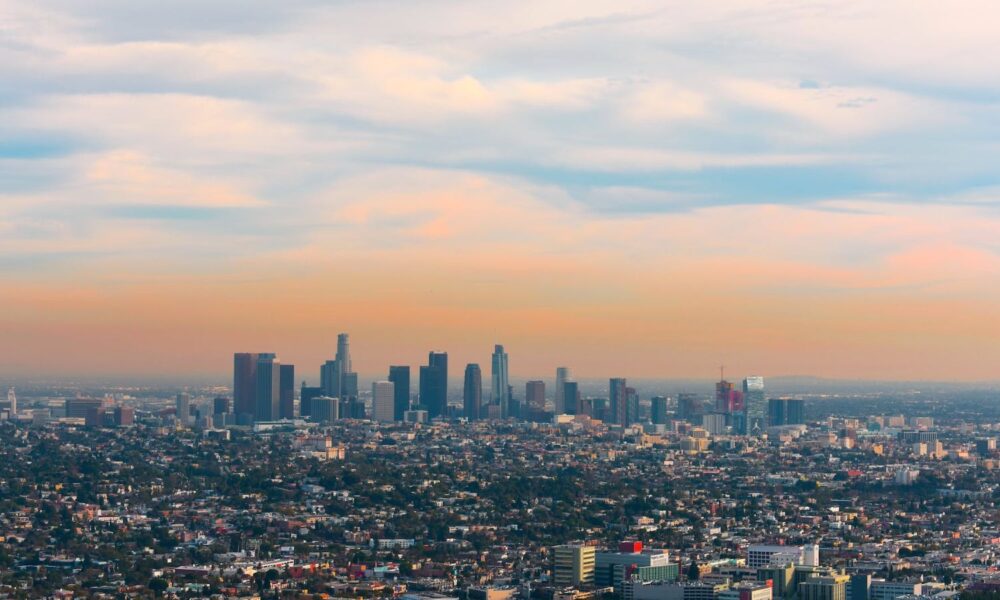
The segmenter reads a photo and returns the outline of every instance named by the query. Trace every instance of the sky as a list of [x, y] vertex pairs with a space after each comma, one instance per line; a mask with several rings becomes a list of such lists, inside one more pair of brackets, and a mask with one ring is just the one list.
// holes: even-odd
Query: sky
[[467, 361], [487, 365], [494, 342], [506, 344], [513, 376], [550, 375], [561, 364], [586, 377], [714, 377], [722, 363], [730, 373], [888, 380], [997, 380], [1000, 367], [1000, 83], [1000, 8], [993, 0], [771, 1], [486, 1], [0, 0], [0, 375], [227, 375], [235, 351], [274, 351], [312, 381], [335, 350], [337, 332], [350, 331], [356, 371], [377, 376], [391, 364], [422, 364], [429, 349], [447, 349], [456, 375]]

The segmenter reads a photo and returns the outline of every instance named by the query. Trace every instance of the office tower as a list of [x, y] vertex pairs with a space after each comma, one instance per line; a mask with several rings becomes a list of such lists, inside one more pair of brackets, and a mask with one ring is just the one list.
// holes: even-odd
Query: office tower
[[611, 423], [619, 424], [623, 426], [627, 424], [627, 384], [625, 378], [611, 378], [609, 381], [609, 390], [610, 412], [609, 419]]
[[124, 427], [134, 425], [134, 416], [135, 412], [134, 408], [125, 406], [117, 406], [114, 410], [114, 425], [118, 427]]
[[805, 401], [802, 399], [788, 399], [784, 402], [786, 403], [785, 412], [785, 420], [787, 425], [801, 425], [805, 424]]
[[841, 575], [821, 576], [814, 576], [799, 584], [798, 589], [798, 596], [800, 600], [846, 600], [846, 595], [847, 585], [850, 581], [850, 577], [842, 574]]
[[337, 393], [339, 397], [358, 398], [358, 378], [357, 373], [353, 371], [349, 343], [349, 335], [346, 333], [339, 333], [337, 341], [337, 350], [335, 360], [337, 371], [335, 381], [338, 385], [330, 391]]
[[429, 419], [445, 416], [447, 409], [447, 381], [448, 377], [447, 362], [447, 353], [431, 351], [429, 354], [428, 365], [420, 367], [419, 376], [419, 392], [420, 404], [427, 410]]
[[339, 419], [339, 399], [321, 395], [311, 399], [311, 420], [318, 422], [327, 422]]
[[102, 399], [88, 398], [74, 398], [65, 400], [65, 416], [68, 418], [86, 419], [88, 412], [91, 408], [103, 408], [104, 403]]
[[509, 408], [510, 395], [508, 390], [509, 385], [508, 355], [504, 350], [502, 345], [497, 344], [492, 356], [491, 373], [492, 386], [491, 389], [491, 403], [500, 406], [500, 414], [503, 419], [510, 417], [510, 406]]
[[300, 400], [299, 415], [304, 418], [312, 416], [313, 403], [314, 399], [324, 395], [324, 391], [322, 387], [305, 386], [305, 382], [303, 382], [300, 391]]
[[176, 396], [176, 417], [181, 424], [185, 426], [189, 425], [191, 420], [190, 403], [191, 398], [189, 394], [185, 393], [178, 393]]
[[358, 374], [354, 372], [342, 372], [341, 389], [341, 393], [344, 397], [357, 398], [359, 394]]
[[663, 396], [656, 396], [651, 399], [651, 420], [653, 424], [666, 424], [667, 420], [667, 398]]
[[226, 397], [220, 396], [213, 399], [213, 415], [219, 415], [228, 414], [230, 411], [230, 399]]
[[872, 586], [872, 577], [870, 573], [858, 573], [851, 576], [847, 592], [847, 596], [848, 600], [870, 600], [870, 594]]
[[554, 403], [554, 408], [555, 414], [574, 414], [568, 413], [567, 409], [570, 408], [575, 412], [575, 406], [570, 406], [574, 401], [567, 402], [564, 390], [564, 383], [571, 378], [569, 367], [558, 367], [556, 370], [556, 379]]
[[274, 353], [260, 353], [258, 357], [256, 373], [256, 408], [254, 416], [254, 421], [272, 421], [278, 418], [280, 398], [280, 361]]
[[404, 413], [410, 408], [410, 366], [390, 366], [388, 380], [394, 384], [394, 415], [393, 419], [396, 421], [402, 421], [404, 417]]
[[698, 419], [704, 411], [703, 404], [696, 394], [683, 392], [678, 394], [678, 400], [677, 415], [679, 419], [690, 421]]
[[562, 545], [553, 547], [554, 560], [553, 579], [556, 586], [560, 587], [588, 585], [593, 583], [594, 577], [596, 551], [593, 546], [581, 545]]
[[773, 595], [774, 599], [783, 598], [789, 598], [795, 595], [794, 577], [795, 567], [793, 562], [787, 562], [780, 565], [772, 563], [757, 569], [757, 581], [772, 581]]
[[768, 425], [772, 426], [795, 425], [800, 425], [805, 424], [804, 409], [804, 400], [800, 399], [772, 399], [768, 399]]
[[759, 376], [753, 376], [743, 379], [743, 395], [744, 415], [743, 422], [744, 426], [740, 432], [747, 435], [761, 432], [765, 426], [765, 416], [766, 408], [764, 378]]
[[239, 424], [247, 424], [252, 422], [256, 411], [256, 370], [259, 353], [235, 353], [234, 358], [233, 411]]
[[7, 404], [6, 408], [9, 410], [9, 414], [13, 417], [17, 415], [17, 400], [14, 388], [10, 387], [7, 394]]
[[544, 381], [538, 380], [534, 380], [526, 382], [526, 392], [524, 406], [540, 410], [544, 410], [545, 406], [545, 386]]
[[321, 366], [320, 381], [320, 386], [323, 390], [324, 394], [329, 397], [339, 397], [341, 393], [342, 377], [340, 369], [340, 364], [335, 360], [328, 360]]
[[375, 420], [382, 422], [393, 422], [395, 419], [395, 405], [394, 384], [390, 381], [380, 381], [372, 383], [372, 396], [373, 416]]
[[349, 335], [346, 333], [339, 333], [337, 339], [337, 344], [336, 359], [340, 366], [341, 373], [353, 373], [350, 355], [349, 344]]
[[282, 364], [279, 370], [280, 379], [279, 390], [279, 403], [278, 418], [283, 419], [294, 419], [295, 415], [294, 402], [295, 391], [294, 380], [294, 365], [286, 365]]
[[626, 412], [625, 425], [631, 425], [639, 421], [639, 398], [636, 389], [631, 387], [626, 387]]
[[471, 363], [466, 366], [464, 378], [463, 397], [463, 402], [464, 416], [470, 421], [478, 420], [482, 418], [482, 378], [480, 366], [474, 363]]
[[620, 544], [617, 552], [597, 552], [595, 558], [594, 586], [599, 587], [612, 587], [619, 588], [626, 579], [634, 579], [640, 581], [669, 581], [676, 580], [679, 574], [678, 563], [669, 562], [669, 553], [665, 550], [643, 549], [641, 542], [625, 542]]
[[733, 403], [733, 384], [721, 378], [716, 384], [716, 394], [715, 413], [731, 414], [733, 411], [732, 401]]
[[577, 382], [572, 380], [566, 379], [563, 383], [563, 389], [564, 409], [561, 414], [569, 414], [573, 415], [580, 414], [586, 414], [591, 417], [591, 411], [581, 411], [581, 399]]

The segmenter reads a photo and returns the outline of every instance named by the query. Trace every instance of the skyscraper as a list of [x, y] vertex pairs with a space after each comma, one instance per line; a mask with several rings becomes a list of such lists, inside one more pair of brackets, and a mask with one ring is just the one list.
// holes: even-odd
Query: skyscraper
[[564, 412], [560, 414], [568, 414], [572, 415], [581, 414], [590, 414], [589, 412], [581, 410], [581, 400], [577, 382], [566, 378], [563, 383]]
[[480, 366], [474, 363], [471, 363], [466, 366], [464, 378], [463, 395], [463, 402], [464, 416], [470, 421], [478, 420], [482, 418], [482, 376]]
[[294, 401], [295, 391], [295, 384], [294, 365], [280, 365], [279, 402], [278, 418], [283, 419], [293, 419], [295, 416]]
[[611, 378], [609, 381], [609, 397], [612, 423], [623, 425], [627, 425], [627, 383], [625, 378]]
[[526, 382], [525, 406], [539, 410], [544, 410], [545, 406], [545, 386], [544, 381], [538, 380], [535, 380]]
[[258, 353], [234, 353], [233, 411], [239, 424], [248, 424], [253, 421], [256, 410], [256, 372], [258, 357]]
[[313, 400], [324, 395], [324, 391], [322, 387], [306, 386], [304, 380], [300, 389], [300, 398], [299, 413], [300, 417], [312, 417]]
[[510, 411], [509, 402], [510, 400], [509, 387], [508, 355], [504, 350], [503, 345], [497, 344], [492, 356], [491, 373], [492, 386], [491, 387], [491, 403], [500, 406], [500, 412], [501, 418], [506, 418], [510, 416]]
[[626, 387], [626, 415], [624, 425], [631, 425], [639, 421], [639, 398], [636, 389], [632, 387]]
[[393, 420], [398, 421], [402, 421], [404, 417], [404, 413], [410, 408], [410, 366], [390, 366], [388, 380], [394, 384], [394, 413]]
[[332, 397], [339, 398], [341, 394], [341, 385], [342, 379], [340, 369], [340, 365], [337, 360], [328, 360], [321, 366], [320, 381], [320, 386], [327, 397]]
[[280, 361], [274, 353], [260, 353], [258, 357], [256, 372], [256, 400], [255, 421], [272, 421], [278, 418], [280, 398]]
[[358, 397], [358, 382], [357, 373], [353, 372], [350, 352], [349, 337], [348, 333], [339, 333], [337, 340], [337, 347], [335, 359], [326, 361], [321, 368], [321, 386], [327, 396], [345, 399]]
[[575, 403], [575, 399], [571, 399], [568, 403], [564, 391], [564, 383], [571, 378], [569, 367], [558, 367], [556, 370], [556, 380], [554, 402], [554, 408], [555, 414], [573, 414], [575, 407], [570, 405]]
[[181, 425], [188, 426], [191, 420], [190, 409], [190, 402], [191, 398], [189, 394], [185, 393], [178, 393], [176, 396], [176, 416]]
[[447, 409], [448, 356], [446, 352], [439, 352], [431, 351], [429, 354], [428, 365], [420, 367], [420, 375], [419, 388], [420, 402], [428, 412], [428, 419], [446, 415]]
[[372, 392], [373, 414], [374, 419], [381, 422], [393, 422], [395, 419], [395, 407], [394, 384], [390, 381], [380, 381], [372, 383]]
[[663, 396], [654, 396], [651, 400], [651, 420], [653, 424], [666, 424], [667, 420], [667, 398]]
[[761, 431], [766, 427], [765, 420], [766, 407], [764, 378], [759, 376], [751, 376], [743, 380], [744, 429], [741, 433], [750, 434]]
[[733, 400], [733, 384], [723, 379], [716, 383], [716, 395], [715, 412], [722, 413], [729, 415], [733, 412], [733, 408], [732, 404]]
[[338, 361], [342, 373], [348, 373], [353, 372], [350, 355], [349, 342], [349, 334], [345, 333], [338, 334], [337, 343], [336, 360]]

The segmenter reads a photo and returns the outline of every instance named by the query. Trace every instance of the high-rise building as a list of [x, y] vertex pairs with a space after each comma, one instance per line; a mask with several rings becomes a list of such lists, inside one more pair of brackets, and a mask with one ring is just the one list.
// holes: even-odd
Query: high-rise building
[[448, 356], [446, 352], [439, 352], [431, 351], [429, 354], [428, 365], [420, 367], [419, 376], [420, 374], [419, 389], [420, 403], [426, 410], [430, 419], [447, 415], [447, 407]]
[[704, 411], [704, 407], [703, 403], [696, 394], [683, 392], [678, 394], [677, 417], [682, 420], [691, 421], [695, 421], [699, 420]]
[[395, 407], [394, 384], [390, 381], [380, 381], [372, 383], [372, 393], [373, 415], [374, 419], [381, 422], [393, 422], [395, 419]]
[[[558, 367], [556, 370], [556, 378], [554, 404], [554, 408], [555, 414], [570, 414], [575, 411], [575, 406], [568, 406], [574, 401], [567, 402], [564, 390], [564, 383], [571, 378], [569, 367]], [[567, 409], [573, 409], [569, 412]]]
[[118, 406], [114, 408], [113, 415], [113, 419], [115, 427], [124, 427], [134, 425], [135, 408], [128, 406]]
[[67, 418], [86, 419], [89, 411], [93, 408], [99, 409], [103, 409], [104, 403], [103, 399], [89, 398], [70, 398], [65, 401], [65, 414]]
[[312, 399], [310, 419], [317, 422], [326, 422], [338, 420], [340, 418], [339, 407], [339, 399], [326, 396], [319, 396]]
[[247, 424], [252, 422], [256, 413], [256, 371], [259, 353], [235, 353], [234, 358], [233, 411], [239, 424]]
[[525, 406], [540, 410], [544, 410], [545, 406], [545, 385], [544, 381], [538, 380], [534, 380], [526, 382]]
[[306, 386], [303, 381], [300, 391], [300, 400], [299, 415], [304, 418], [312, 416], [313, 402], [314, 399], [324, 395], [324, 389], [320, 386]]
[[716, 394], [715, 413], [732, 414], [733, 410], [733, 384], [725, 379], [721, 379], [716, 385]]
[[342, 378], [339, 361], [335, 360], [328, 360], [321, 366], [320, 381], [320, 386], [327, 397], [337, 397], [341, 396]]
[[769, 426], [798, 425], [805, 424], [804, 408], [805, 404], [803, 399], [772, 398], [768, 400], [768, 416], [767, 421]]
[[280, 361], [274, 353], [260, 353], [258, 357], [256, 373], [256, 407], [254, 421], [272, 421], [278, 419], [280, 399]]
[[653, 424], [666, 424], [667, 420], [667, 398], [663, 396], [654, 396], [651, 400], [651, 420]]
[[404, 413], [410, 408], [410, 367], [397, 365], [395, 366], [390, 366], [388, 380], [394, 384], [394, 415], [393, 420], [398, 421], [402, 421], [404, 417]]
[[621, 425], [627, 425], [627, 404], [628, 400], [627, 393], [627, 383], [625, 378], [611, 378], [609, 382], [610, 420], [613, 423]]
[[176, 417], [181, 424], [185, 426], [189, 425], [191, 421], [190, 403], [191, 399], [190, 394], [184, 393], [178, 393], [176, 396], [176, 401], [175, 405], [176, 409]]
[[349, 334], [345, 333], [340, 333], [337, 337], [337, 344], [336, 359], [340, 366], [342, 373], [348, 373], [353, 372], [350, 354], [349, 343]]
[[573, 415], [582, 414], [586, 414], [592, 416], [590, 412], [581, 410], [581, 398], [577, 381], [566, 379], [563, 383], [563, 389], [564, 409], [562, 414], [569, 414]]
[[230, 413], [230, 399], [223, 396], [219, 396], [213, 399], [213, 415], [224, 415]]
[[738, 432], [749, 435], [762, 432], [766, 425], [766, 408], [764, 378], [759, 376], [753, 376], [743, 379], [743, 398], [744, 414], [742, 431]]
[[639, 410], [640, 406], [638, 394], [636, 389], [631, 387], [626, 387], [626, 412], [625, 425], [631, 425], [639, 421]]
[[838, 575], [824, 576], [814, 576], [799, 584], [798, 589], [798, 596], [800, 600], [846, 600], [846, 596], [847, 586], [850, 581], [850, 577], [843, 574]]
[[295, 394], [295, 384], [294, 365], [289, 365], [281, 364], [279, 372], [280, 376], [279, 391], [279, 403], [278, 418], [283, 419], [295, 419], [295, 414], [294, 400]]
[[553, 547], [554, 562], [553, 577], [555, 585], [560, 587], [588, 585], [594, 583], [596, 549], [592, 546], [586, 545], [562, 545]]
[[509, 371], [509, 358], [502, 345], [497, 344], [492, 355], [491, 372], [491, 403], [500, 406], [500, 412], [501, 418], [508, 418], [510, 416]]
[[464, 377], [463, 396], [463, 406], [465, 418], [471, 421], [482, 419], [482, 376], [480, 366], [474, 363], [471, 363], [466, 366]]
[[18, 409], [17, 404], [17, 400], [14, 388], [10, 387], [8, 390], [6, 407], [12, 417], [16, 417]]

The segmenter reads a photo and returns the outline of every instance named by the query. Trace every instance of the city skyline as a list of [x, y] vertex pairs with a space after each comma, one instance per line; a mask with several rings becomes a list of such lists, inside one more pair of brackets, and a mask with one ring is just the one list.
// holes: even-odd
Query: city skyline
[[583, 376], [710, 377], [711, 365], [730, 364], [749, 372], [874, 380], [995, 381], [1000, 355], [1000, 219], [996, 218], [1000, 184], [993, 158], [997, 126], [995, 4], [976, 1], [954, 5], [840, 1], [808, 9], [771, 1], [512, 3], [500, 20], [489, 5], [326, 3], [193, 3], [175, 13], [156, 5], [13, 0], [0, 7], [8, 43], [0, 45], [5, 102], [0, 105], [0, 333], [0, 376], [222, 375], [231, 348], [278, 348], [295, 365], [330, 357], [332, 334], [347, 329], [366, 342], [353, 370], [374, 375], [385, 364], [415, 360], [428, 347], [448, 348], [457, 362], [488, 364], [477, 349], [502, 337], [528, 375], [550, 372], [556, 356]]

